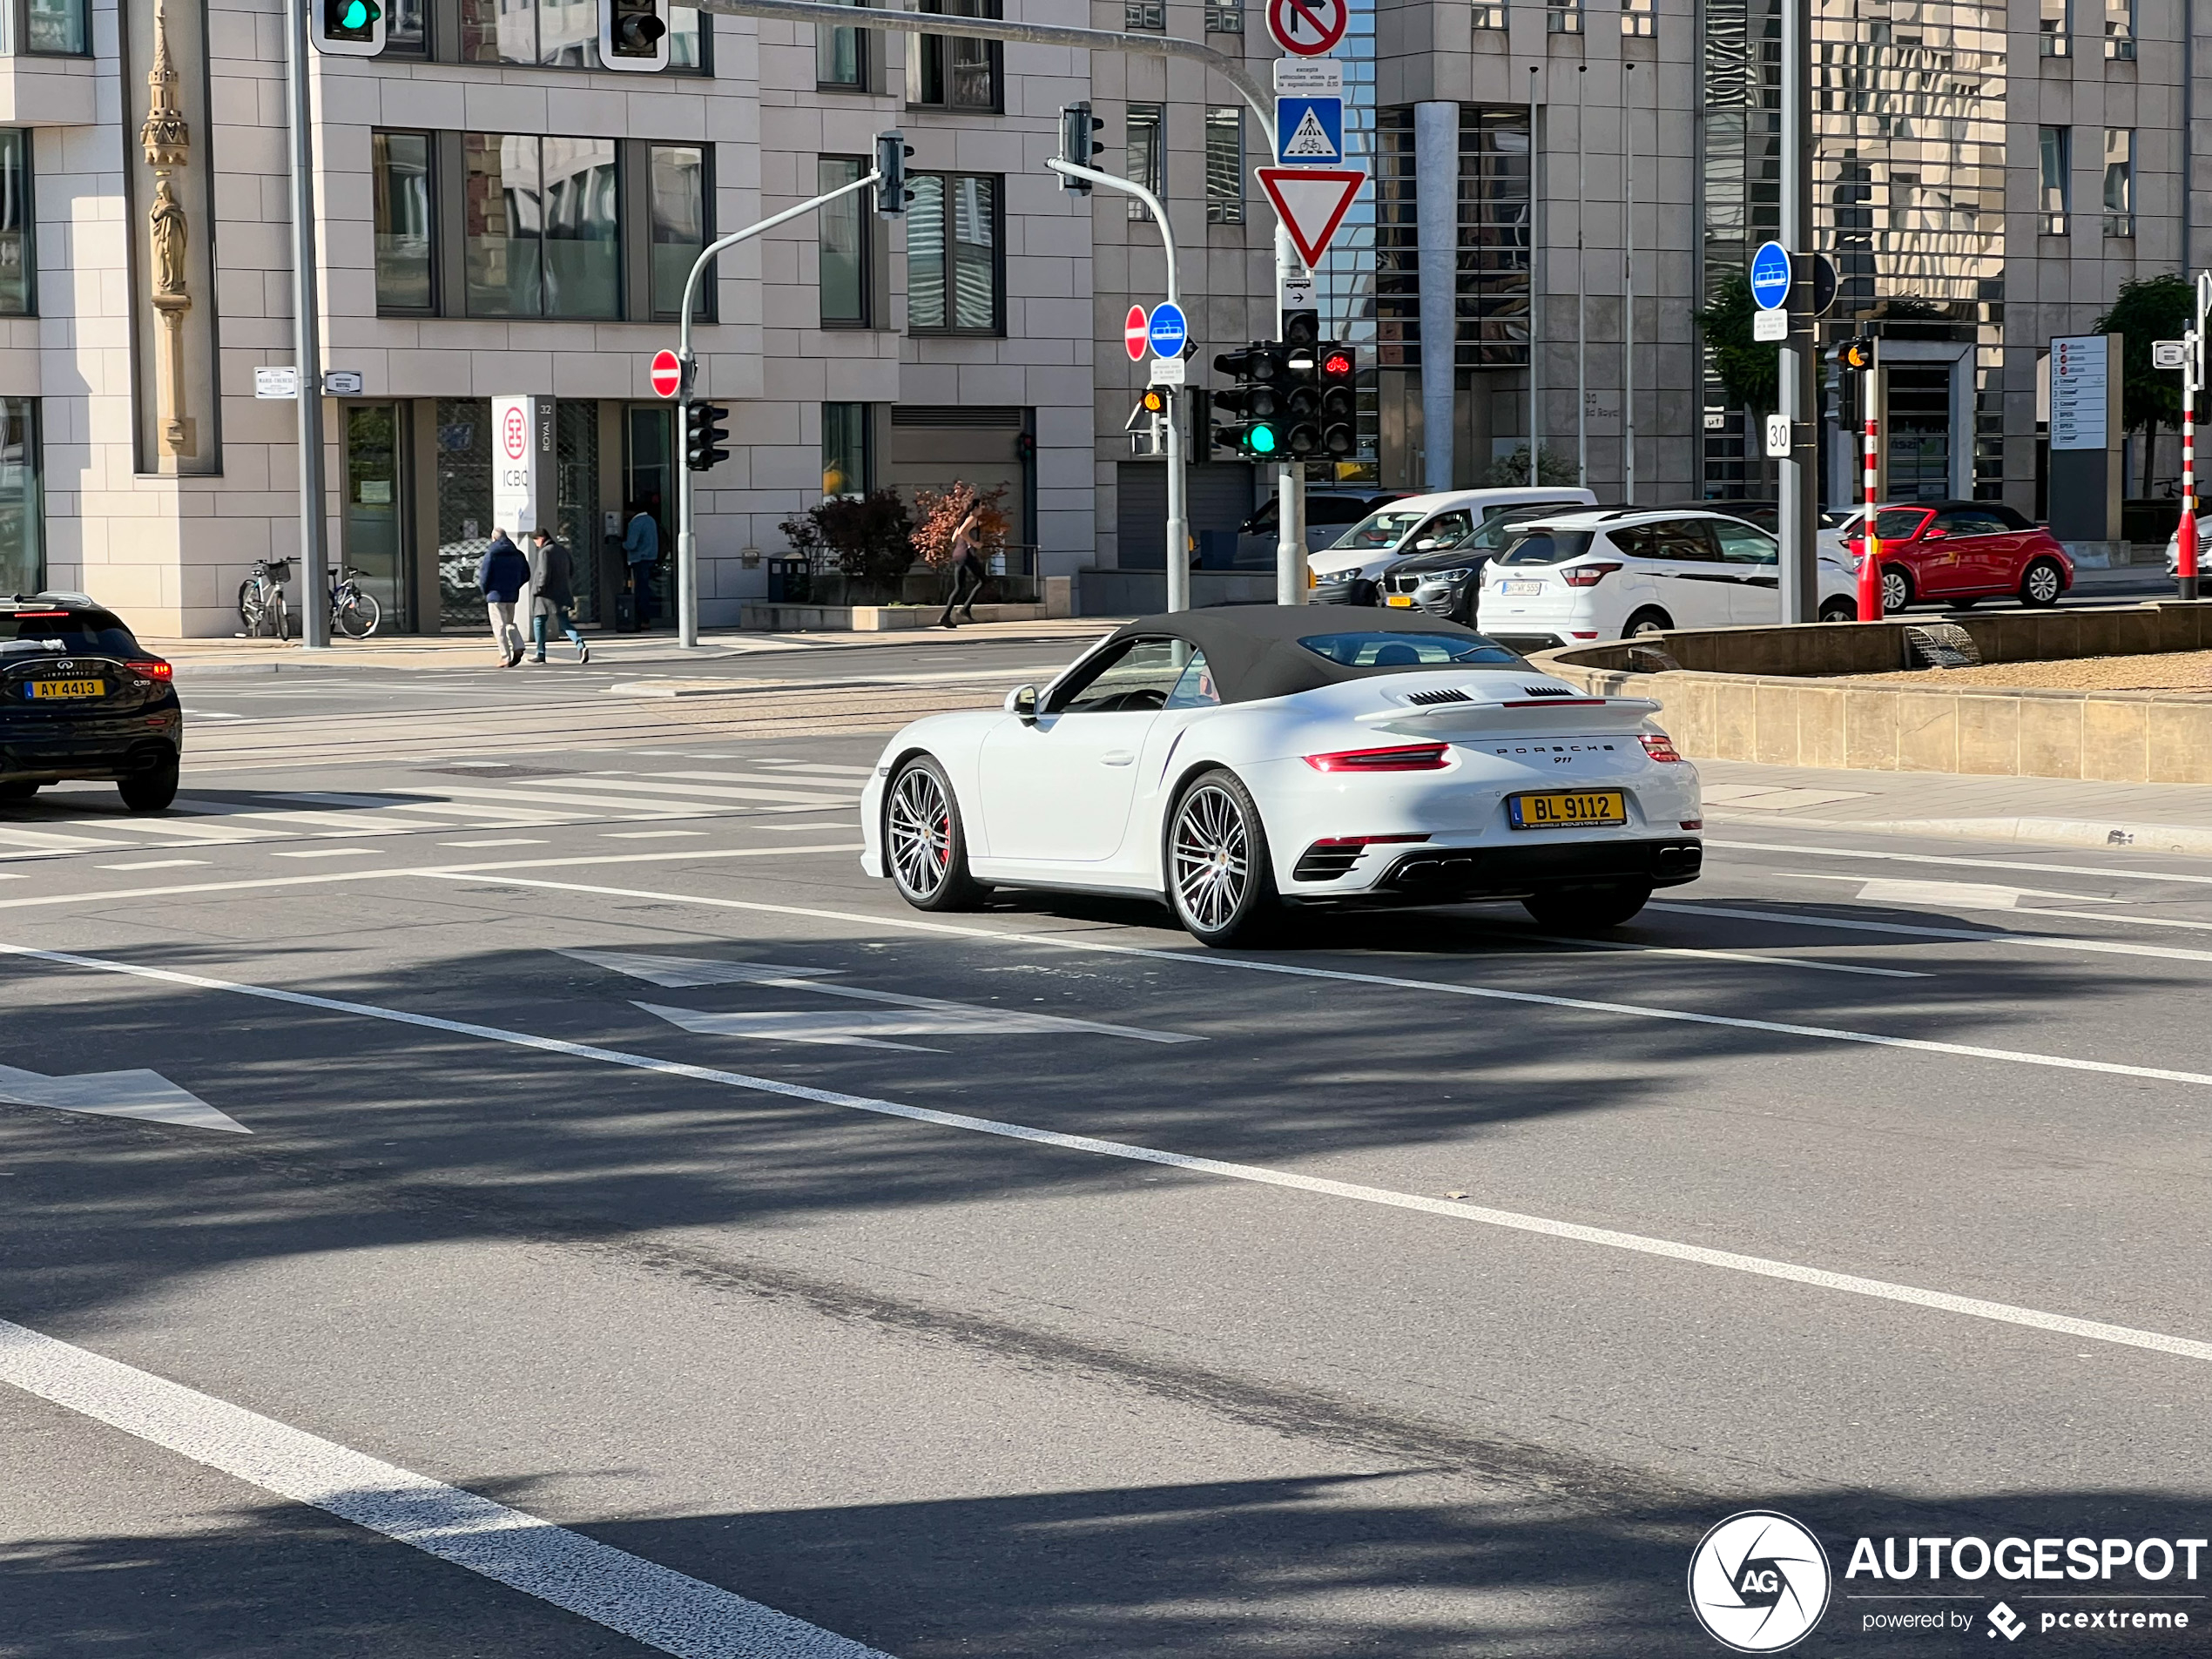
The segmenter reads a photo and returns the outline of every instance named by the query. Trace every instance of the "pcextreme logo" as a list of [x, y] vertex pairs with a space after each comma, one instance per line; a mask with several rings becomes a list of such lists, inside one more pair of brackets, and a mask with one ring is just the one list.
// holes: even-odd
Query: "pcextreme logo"
[[1794, 1645], [1815, 1628], [1829, 1604], [1833, 1575], [1824, 1548], [1811, 1532], [1795, 1520], [1775, 1512], [1753, 1510], [1730, 1516], [1711, 1528], [1696, 1548], [1689, 1570], [1689, 1595], [1693, 1612], [1707, 1632], [1728, 1648], [1743, 1653], [1774, 1653]]

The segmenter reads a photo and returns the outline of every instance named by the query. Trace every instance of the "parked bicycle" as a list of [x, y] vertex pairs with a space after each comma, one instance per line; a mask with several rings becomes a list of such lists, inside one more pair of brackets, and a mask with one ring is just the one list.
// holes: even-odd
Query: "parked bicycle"
[[381, 621], [381, 606], [374, 596], [361, 588], [355, 580], [358, 572], [342, 566], [332, 571], [332, 620], [334, 628], [350, 638], [363, 639], [374, 632]]
[[238, 600], [239, 613], [247, 637], [260, 637], [265, 630], [280, 640], [288, 638], [288, 608], [284, 586], [293, 575], [291, 559], [255, 560], [253, 576], [240, 585]]

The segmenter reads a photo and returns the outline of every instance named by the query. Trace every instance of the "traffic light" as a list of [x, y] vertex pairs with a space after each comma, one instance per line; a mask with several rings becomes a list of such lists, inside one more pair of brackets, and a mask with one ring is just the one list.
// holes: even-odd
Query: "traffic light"
[[381, 53], [387, 38], [384, 11], [376, 0], [307, 0], [312, 22], [312, 41], [318, 50], [333, 55], [369, 57]]
[[665, 69], [670, 62], [669, 0], [599, 0], [598, 52], [603, 68], [627, 72], [654, 72]]
[[1321, 392], [1318, 382], [1318, 349], [1315, 344], [1310, 342], [1289, 346], [1283, 378], [1285, 420], [1285, 447], [1291, 459], [1303, 460], [1312, 456], [1320, 447]]
[[728, 410], [725, 407], [702, 403], [685, 404], [685, 466], [691, 471], [705, 473], [728, 458], [728, 449], [719, 447], [728, 440]]
[[1256, 460], [1290, 459], [1286, 450], [1288, 387], [1287, 354], [1275, 342], [1253, 342], [1242, 350], [1220, 354], [1213, 360], [1216, 370], [1231, 376], [1236, 384], [1213, 394], [1212, 405], [1231, 415], [1231, 422], [1214, 428], [1213, 441]]
[[1317, 352], [1320, 392], [1319, 448], [1331, 458], [1350, 457], [1357, 448], [1356, 408], [1357, 356], [1353, 348], [1338, 344], [1325, 344]]
[[1167, 453], [1167, 423], [1170, 416], [1171, 403], [1169, 393], [1163, 387], [1155, 386], [1146, 388], [1123, 428], [1132, 435], [1132, 453], [1140, 456], [1164, 456]]
[[878, 215], [887, 218], [902, 217], [913, 193], [907, 181], [907, 162], [914, 153], [913, 147], [906, 144], [901, 132], [893, 131], [875, 135], [875, 171], [880, 176], [874, 190]]
[[1319, 344], [1319, 323], [1318, 309], [1285, 310], [1280, 313], [1281, 339], [1284, 344], [1293, 348], [1312, 349]]
[[[1096, 157], [1103, 152], [1105, 145], [1099, 141], [1104, 125], [1094, 115], [1088, 101], [1064, 106], [1061, 111], [1061, 149], [1059, 160], [1076, 165], [1094, 168]], [[1094, 188], [1089, 181], [1062, 173], [1062, 191], [1089, 195]]]
[[1875, 360], [1875, 342], [1872, 338], [1861, 336], [1841, 342], [1838, 348], [1838, 361], [1840, 367], [1848, 371], [1861, 372], [1872, 368]]

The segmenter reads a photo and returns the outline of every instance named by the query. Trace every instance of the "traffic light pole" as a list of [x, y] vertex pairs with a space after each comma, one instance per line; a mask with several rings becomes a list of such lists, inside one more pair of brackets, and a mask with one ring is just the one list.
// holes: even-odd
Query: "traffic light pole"
[[308, 3], [292, 6], [287, 35], [287, 70], [291, 132], [291, 193], [299, 469], [300, 563], [303, 648], [328, 649], [331, 609], [328, 580], [318, 291], [308, 58]]
[[1816, 621], [1819, 602], [1817, 557], [1818, 514], [1817, 451], [1815, 402], [1817, 385], [1811, 284], [1813, 239], [1811, 87], [1811, 0], [1783, 0], [1781, 29], [1780, 240], [1791, 254], [1792, 280], [1787, 307], [1789, 333], [1779, 351], [1778, 411], [1790, 420], [1790, 448], [1779, 468], [1778, 515], [1780, 620], [1788, 624]]
[[[1168, 399], [1166, 430], [1167, 501], [1166, 510], [1166, 608], [1170, 613], [1190, 609], [1189, 538], [1183, 425], [1184, 406], [1184, 388], [1171, 384], [1162, 387]], [[1055, 172], [1135, 197], [1148, 208], [1159, 229], [1165, 260], [1165, 300], [1180, 308], [1179, 280], [1177, 248], [1164, 206], [1153, 192], [1130, 180], [1053, 157], [1045, 164]]]
[[[674, 446], [680, 453], [696, 388], [691, 337], [696, 296], [708, 266], [718, 253], [844, 197], [873, 186], [883, 179], [880, 171], [871, 171], [866, 176], [713, 241], [697, 257], [685, 281], [680, 314], [678, 357], [682, 368], [678, 409], [678, 442]], [[698, 569], [693, 483], [691, 468], [685, 463], [678, 467], [678, 532], [677, 540], [678, 644], [684, 650], [698, 646]], [[840, 8], [849, 19], [851, 9]]]

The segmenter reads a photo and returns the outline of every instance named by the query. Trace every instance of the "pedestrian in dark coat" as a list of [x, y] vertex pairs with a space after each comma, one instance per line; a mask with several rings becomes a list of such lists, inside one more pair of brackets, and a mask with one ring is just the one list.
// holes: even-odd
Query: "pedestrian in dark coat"
[[589, 661], [589, 647], [570, 617], [575, 602], [572, 583], [572, 558], [568, 550], [545, 528], [532, 532], [532, 544], [529, 562], [532, 602], [531, 628], [536, 663], [545, 663], [549, 620], [552, 621], [577, 650], [579, 664]]
[[529, 561], [509, 538], [504, 528], [497, 528], [480, 562], [476, 577], [487, 606], [496, 646], [504, 666], [511, 667], [521, 662], [524, 650], [523, 637], [516, 622], [516, 605], [531, 577]]

